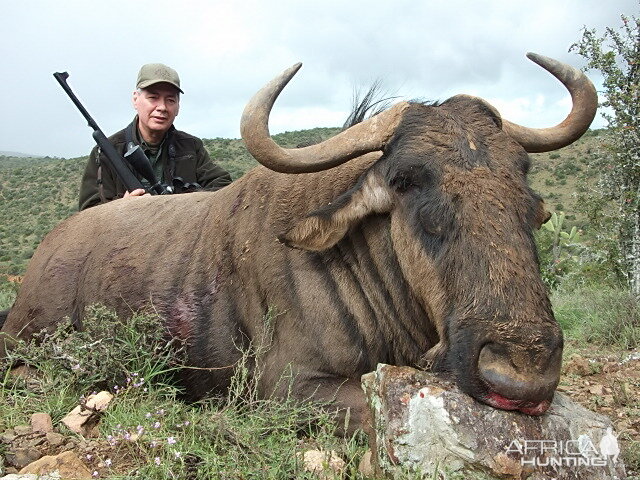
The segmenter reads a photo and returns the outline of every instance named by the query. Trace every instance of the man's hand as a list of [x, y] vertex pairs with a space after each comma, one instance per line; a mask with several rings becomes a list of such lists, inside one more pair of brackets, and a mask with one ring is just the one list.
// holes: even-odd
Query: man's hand
[[146, 192], [145, 190], [140, 188], [141, 189], [136, 189], [131, 192], [127, 191], [124, 193], [123, 198], [133, 197], [144, 196], [150, 196], [151, 194]]

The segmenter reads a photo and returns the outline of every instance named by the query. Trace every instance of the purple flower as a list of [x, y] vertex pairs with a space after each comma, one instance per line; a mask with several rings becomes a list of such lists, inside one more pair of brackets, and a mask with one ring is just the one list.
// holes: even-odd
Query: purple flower
[[172, 444], [178, 443], [177, 442], [174, 437], [168, 437], [167, 439], [167, 443], [171, 445]]

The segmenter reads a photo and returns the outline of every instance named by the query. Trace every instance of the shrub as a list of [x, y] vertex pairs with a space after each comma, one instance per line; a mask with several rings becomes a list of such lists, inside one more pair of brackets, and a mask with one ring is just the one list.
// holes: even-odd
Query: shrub
[[169, 337], [159, 317], [153, 315], [135, 314], [125, 321], [120, 321], [113, 312], [101, 306], [93, 306], [88, 308], [80, 331], [67, 318], [63, 319], [52, 332], [44, 330], [38, 333], [32, 341], [19, 340], [1, 365], [4, 370], [17, 363], [29, 365], [39, 370], [44, 376], [43, 383], [52, 389], [64, 388], [83, 393], [96, 388], [103, 389], [125, 384], [134, 374], [143, 376], [147, 381], [163, 376], [180, 365], [182, 348], [177, 348], [176, 341]]

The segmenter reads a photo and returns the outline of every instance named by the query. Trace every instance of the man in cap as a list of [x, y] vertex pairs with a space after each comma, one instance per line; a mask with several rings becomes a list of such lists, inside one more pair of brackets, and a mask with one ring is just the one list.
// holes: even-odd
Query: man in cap
[[[197, 189], [215, 191], [231, 183], [231, 177], [226, 171], [212, 162], [201, 140], [175, 128], [173, 123], [179, 111], [180, 94], [184, 93], [181, 88], [179, 76], [175, 70], [163, 64], [156, 63], [143, 65], [140, 70], [137, 81], [136, 90], [133, 94], [133, 106], [137, 113], [132, 123], [108, 139], [122, 156], [126, 152], [128, 143], [133, 142], [141, 147], [149, 159], [157, 178], [163, 183], [171, 186], [175, 183], [187, 184], [198, 184]], [[96, 146], [91, 152], [81, 183], [79, 205], [81, 210], [122, 197], [134, 197], [144, 195], [146, 190], [140, 189], [128, 192], [118, 177], [101, 160], [100, 148]], [[138, 176], [144, 185], [147, 181]]]

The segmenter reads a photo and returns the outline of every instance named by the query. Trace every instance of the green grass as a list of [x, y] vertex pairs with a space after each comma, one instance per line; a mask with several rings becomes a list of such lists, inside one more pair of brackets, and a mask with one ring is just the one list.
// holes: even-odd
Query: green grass
[[[257, 353], [248, 349], [237, 368], [232, 387], [227, 395], [196, 403], [181, 401], [180, 387], [173, 383], [172, 371], [182, 367], [180, 345], [168, 345], [160, 318], [139, 314], [124, 322], [117, 321], [113, 313], [101, 307], [93, 307], [84, 321], [85, 331], [79, 332], [62, 323], [55, 332], [41, 334], [38, 344], [20, 342], [12, 352], [10, 359], [0, 362], [0, 432], [17, 425], [28, 424], [32, 413], [45, 411], [51, 415], [55, 425], [62, 433], [69, 433], [59, 422], [85, 396], [93, 391], [107, 390], [115, 394], [115, 399], [101, 420], [99, 446], [90, 452], [89, 466], [103, 478], [187, 479], [218, 478], [271, 479], [316, 478], [303, 470], [301, 455], [307, 449], [335, 450], [345, 462], [349, 478], [358, 478], [358, 463], [366, 448], [366, 440], [361, 433], [346, 439], [335, 436], [336, 426], [332, 412], [326, 405], [286, 399], [258, 399], [256, 392], [256, 379], [248, 371], [249, 357]], [[10, 374], [10, 367], [15, 361], [37, 367], [37, 374], [27, 379]]]
[[568, 291], [561, 289], [554, 292], [552, 296], [552, 301], [556, 317], [567, 337], [583, 345], [589, 344], [615, 347], [626, 350], [640, 347], [640, 305], [630, 292], [624, 289], [598, 285], [586, 287], [577, 287]]

